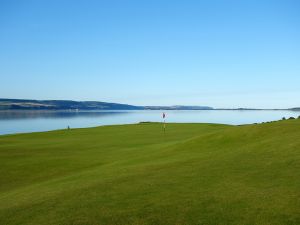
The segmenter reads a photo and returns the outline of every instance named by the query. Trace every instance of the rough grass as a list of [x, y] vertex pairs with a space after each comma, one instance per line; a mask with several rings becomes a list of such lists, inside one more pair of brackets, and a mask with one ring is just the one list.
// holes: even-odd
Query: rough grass
[[300, 224], [300, 119], [257, 125], [235, 126], [209, 124], [168, 124], [164, 135], [161, 124], [155, 123], [145, 123], [134, 125], [111, 126], [83, 129], [76, 129], [27, 134], [0, 136], [0, 225], [102, 225], [151, 224], [155, 225], [182, 224], [218, 224], [255, 225]]

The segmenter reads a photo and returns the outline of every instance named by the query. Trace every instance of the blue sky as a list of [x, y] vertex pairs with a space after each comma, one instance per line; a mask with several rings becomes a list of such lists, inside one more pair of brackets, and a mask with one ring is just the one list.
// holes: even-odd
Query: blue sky
[[174, 0], [151, 0], [61, 1], [7, 1], [0, 0], [0, 97], [8, 98], [94, 100], [126, 103], [140, 105], [207, 105], [217, 107], [243, 107], [280, 108], [300, 106], [300, 2], [296, 0], [233, 1], [227, 0], [180, 1]]

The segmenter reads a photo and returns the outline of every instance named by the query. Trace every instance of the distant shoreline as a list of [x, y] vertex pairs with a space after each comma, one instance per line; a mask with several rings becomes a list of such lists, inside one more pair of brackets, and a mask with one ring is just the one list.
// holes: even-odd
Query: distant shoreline
[[60, 110], [69, 111], [82, 111], [105, 110], [237, 110], [241, 111], [258, 110], [285, 110], [300, 111], [300, 107], [296, 107], [288, 109], [269, 109], [247, 108], [216, 108], [208, 106], [194, 106], [184, 105], [162, 106], [138, 106], [126, 104], [114, 103], [94, 101], [83, 101], [61, 100], [42, 100], [14, 99], [10, 99], [0, 98], [0, 111], [7, 111], [12, 110], [17, 111], [21, 110], [42, 111], [62, 111]]
[[188, 109], [167, 109], [163, 108], [165, 109], [81, 109], [77, 110], [71, 109], [0, 109], [0, 112], [28, 112], [32, 111], [41, 112], [84, 112], [103, 111], [300, 111], [300, 109], [237, 109]]

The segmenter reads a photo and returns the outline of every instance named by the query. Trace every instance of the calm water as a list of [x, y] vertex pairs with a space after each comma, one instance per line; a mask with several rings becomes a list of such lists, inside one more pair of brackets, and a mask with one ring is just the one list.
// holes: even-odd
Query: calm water
[[[162, 111], [151, 110], [137, 111], [81, 111], [77, 112], [63, 111], [0, 111], [0, 134], [8, 134], [30, 132], [54, 130], [59, 129], [63, 129], [70, 125], [71, 128], [90, 127], [103, 125], [124, 124], [138, 123], [144, 121], [161, 122]], [[166, 111], [167, 117], [167, 122], [177, 122], [181, 123], [185, 122], [206, 123], [241, 124], [245, 124], [278, 120], [284, 117], [298, 117], [300, 112], [283, 110], [260, 110], [250, 111], [228, 110], [224, 111], [214, 110], [192, 111]]]

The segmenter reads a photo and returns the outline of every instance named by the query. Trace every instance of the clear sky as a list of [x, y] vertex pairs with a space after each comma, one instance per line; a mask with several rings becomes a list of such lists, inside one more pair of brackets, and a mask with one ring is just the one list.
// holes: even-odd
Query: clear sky
[[72, 0], [26, 1], [0, 0], [0, 97], [5, 98], [92, 100], [144, 105], [207, 105], [215, 107], [243, 107], [280, 108], [300, 106], [300, 0], [254, 0], [250, 1], [210, 0], [117, 0], [80, 1]]

